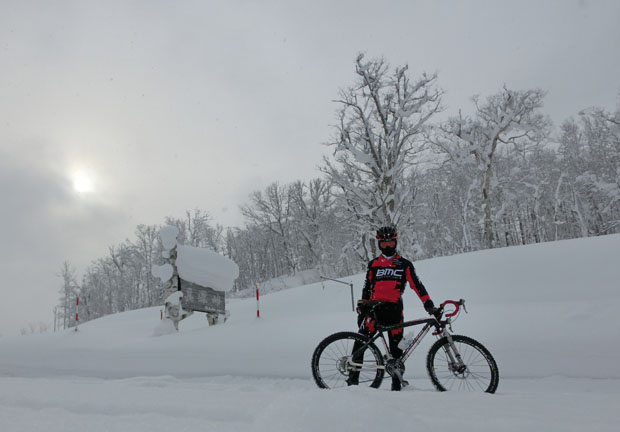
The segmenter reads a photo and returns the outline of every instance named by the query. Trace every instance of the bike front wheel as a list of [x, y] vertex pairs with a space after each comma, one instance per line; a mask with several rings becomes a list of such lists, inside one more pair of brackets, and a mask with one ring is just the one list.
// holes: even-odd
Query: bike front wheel
[[427, 356], [427, 370], [436, 389], [440, 391], [460, 391], [471, 392], [478, 391], [494, 393], [498, 386], [499, 378], [498, 367], [492, 355], [482, 344], [471, 338], [459, 335], [452, 335], [452, 345], [446, 336], [438, 340], [431, 348]]
[[353, 349], [361, 347], [368, 342], [368, 338], [360, 334], [351, 332], [340, 332], [329, 336], [319, 343], [312, 356], [312, 373], [315, 381], [320, 388], [336, 388], [345, 387], [351, 384], [352, 375], [356, 375], [356, 384], [377, 388], [381, 385], [384, 374], [383, 357], [379, 349], [374, 343], [370, 343], [362, 353], [357, 353], [355, 363], [362, 366], [355, 368], [351, 364]]

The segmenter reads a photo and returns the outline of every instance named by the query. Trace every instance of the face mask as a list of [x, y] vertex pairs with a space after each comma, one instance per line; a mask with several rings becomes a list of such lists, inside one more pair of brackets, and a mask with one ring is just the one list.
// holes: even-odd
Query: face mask
[[396, 240], [391, 240], [389, 241], [379, 241], [379, 248], [384, 255], [387, 256], [392, 256], [395, 254], [396, 250]]

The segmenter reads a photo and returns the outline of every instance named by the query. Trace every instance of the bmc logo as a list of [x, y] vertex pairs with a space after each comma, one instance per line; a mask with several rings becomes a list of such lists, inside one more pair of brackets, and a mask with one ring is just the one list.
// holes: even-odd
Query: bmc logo
[[383, 278], [388, 277], [401, 278], [402, 276], [403, 269], [399, 269], [388, 268], [384, 269], [378, 269], [376, 273], [377, 278]]

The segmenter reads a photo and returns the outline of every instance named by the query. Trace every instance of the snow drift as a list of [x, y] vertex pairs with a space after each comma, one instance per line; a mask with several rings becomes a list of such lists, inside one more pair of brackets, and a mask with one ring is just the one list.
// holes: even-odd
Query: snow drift
[[[491, 350], [497, 360], [503, 377], [541, 377], [555, 375], [595, 378], [619, 378], [620, 348], [609, 341], [620, 340], [620, 292], [618, 288], [620, 268], [617, 264], [620, 248], [620, 235], [609, 236], [486, 251], [416, 262], [417, 271], [435, 301], [466, 298], [469, 314], [462, 314], [454, 325], [454, 331], [478, 339]], [[255, 299], [230, 299], [227, 306], [231, 314], [227, 324], [209, 327], [203, 313], [198, 313], [182, 322], [179, 333], [153, 338], [153, 330], [160, 322], [160, 308], [144, 309], [105, 317], [82, 325], [77, 333], [73, 331], [0, 339], [0, 374], [27, 375], [69, 374], [109, 378], [151, 375], [198, 377], [228, 374], [237, 376], [309, 378], [308, 366], [312, 350], [322, 338], [338, 330], [355, 330], [355, 316], [351, 310], [348, 286], [328, 282], [303, 286], [264, 296], [261, 300], [261, 319], [256, 318]], [[410, 289], [404, 295], [406, 319], [425, 315], [420, 303]], [[423, 361], [425, 348], [421, 347], [408, 362], [408, 376], [424, 376]], [[352, 282], [359, 298], [363, 279], [362, 274], [343, 279]]]
[[[355, 417], [348, 416], [344, 430], [356, 430], [363, 425], [404, 428], [414, 424], [436, 430], [459, 426], [460, 430], [520, 430], [533, 427], [537, 430], [613, 430], [619, 418], [614, 407], [620, 402], [620, 348], [619, 287], [620, 235], [600, 237], [486, 251], [416, 262], [417, 271], [436, 303], [446, 299], [466, 298], [469, 314], [461, 314], [453, 330], [479, 340], [495, 355], [501, 375], [498, 395], [451, 395], [435, 393], [423, 367], [430, 336], [408, 361], [406, 376], [414, 385], [400, 396], [372, 389], [321, 391], [312, 382], [309, 365], [312, 351], [322, 338], [339, 330], [355, 330], [355, 315], [351, 312], [349, 287], [337, 284], [310, 284], [261, 297], [261, 318], [257, 320], [255, 299], [232, 299], [227, 306], [232, 315], [224, 325], [209, 327], [203, 314], [196, 314], [182, 322], [178, 333], [155, 337], [152, 330], [159, 324], [159, 307], [108, 316], [80, 326], [80, 330], [0, 339], [0, 430], [38, 430], [27, 425], [34, 418], [43, 423], [48, 416], [52, 430], [63, 430], [67, 422], [53, 422], [62, 414], [74, 420], [89, 430], [109, 430], [111, 424], [137, 431], [163, 430], [167, 427], [218, 430], [341, 430], [342, 414], [355, 411]], [[404, 295], [406, 319], [424, 315], [420, 302], [410, 289]], [[359, 298], [363, 274], [342, 279], [353, 282]], [[387, 421], [379, 422], [375, 408], [392, 413]], [[74, 403], [84, 408], [85, 415], [73, 410]]]

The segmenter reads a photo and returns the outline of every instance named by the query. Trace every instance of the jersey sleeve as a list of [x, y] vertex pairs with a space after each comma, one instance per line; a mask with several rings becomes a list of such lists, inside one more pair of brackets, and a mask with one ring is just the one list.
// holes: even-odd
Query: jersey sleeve
[[426, 289], [423, 284], [418, 277], [416, 273], [413, 265], [411, 262], [407, 262], [407, 265], [405, 270], [405, 274], [407, 281], [412, 289], [416, 292], [422, 303], [423, 303], [430, 299], [430, 297]]
[[371, 296], [373, 281], [371, 269], [373, 260], [372, 262], [371, 260], [368, 265], [365, 280], [364, 286], [362, 290], [362, 297], [360, 297], [364, 300], [369, 300]]

